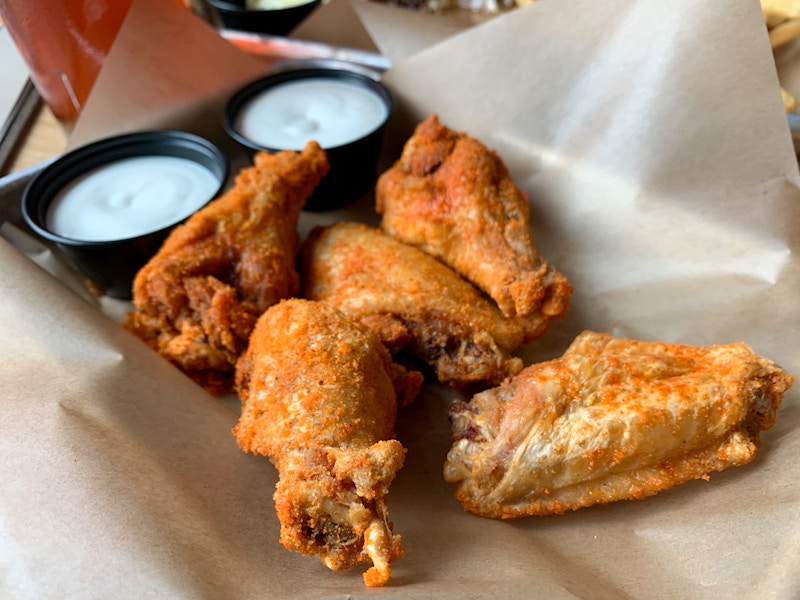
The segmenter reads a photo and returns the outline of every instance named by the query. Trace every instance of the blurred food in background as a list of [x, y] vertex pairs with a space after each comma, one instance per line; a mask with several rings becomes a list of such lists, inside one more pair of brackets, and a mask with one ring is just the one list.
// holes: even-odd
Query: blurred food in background
[[529, 3], [536, 0], [374, 0], [409, 9], [437, 13], [459, 10], [473, 13], [489, 15], [498, 14]]
[[[761, 6], [768, 32], [771, 46], [774, 52], [800, 36], [800, 0], [760, 0]], [[800, 107], [800, 103], [795, 95], [781, 86], [781, 95], [786, 112], [796, 112]]]

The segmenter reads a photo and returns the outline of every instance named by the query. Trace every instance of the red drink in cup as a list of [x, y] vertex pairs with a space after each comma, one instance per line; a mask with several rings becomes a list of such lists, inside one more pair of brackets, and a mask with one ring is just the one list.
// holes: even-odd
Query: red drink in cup
[[107, 54], [131, 4], [131, 0], [0, 0], [0, 15], [27, 65], [36, 88], [66, 131], [70, 131], [87, 99]]

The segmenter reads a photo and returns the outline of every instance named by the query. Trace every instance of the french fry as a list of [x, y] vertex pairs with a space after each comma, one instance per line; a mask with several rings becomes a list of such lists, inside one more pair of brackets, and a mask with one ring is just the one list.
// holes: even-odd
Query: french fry
[[[800, 37], [800, 0], [760, 0], [760, 4], [769, 36], [771, 47], [774, 51], [784, 46], [796, 38]], [[786, 112], [796, 112], [800, 107], [800, 101], [790, 92], [781, 86], [780, 90], [782, 99]]]
[[800, 18], [785, 21], [773, 28], [769, 30], [769, 35], [771, 46], [774, 50], [786, 44], [800, 35]]
[[764, 12], [765, 22], [768, 29], [772, 29], [782, 23], [786, 21], [785, 17], [781, 14]]
[[800, 18], [800, 0], [760, 0], [761, 8], [764, 15], [767, 26], [770, 29], [789, 19]]
[[783, 103], [787, 113], [792, 112], [796, 112], [800, 107], [800, 101], [792, 94], [782, 87], [780, 88]]

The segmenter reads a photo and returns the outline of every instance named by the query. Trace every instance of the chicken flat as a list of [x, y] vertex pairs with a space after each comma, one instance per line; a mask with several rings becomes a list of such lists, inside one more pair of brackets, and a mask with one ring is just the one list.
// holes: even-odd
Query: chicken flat
[[543, 334], [551, 321], [539, 313], [525, 318], [507, 318], [471, 284], [460, 277], [450, 268], [415, 247], [403, 243], [375, 228], [355, 223], [339, 223], [333, 226], [313, 230], [301, 248], [299, 266], [303, 296], [330, 304], [373, 328], [398, 361], [408, 364], [421, 362], [431, 367], [440, 381], [457, 388], [472, 384], [496, 384], [522, 369], [522, 361], [511, 354], [521, 345]]
[[777, 409], [794, 378], [770, 360], [758, 356], [745, 344], [700, 347], [628, 340], [593, 332], [581, 333], [561, 358], [531, 366], [498, 387], [475, 395], [469, 403], [454, 401], [451, 412], [455, 440], [444, 465], [445, 480], [457, 484], [456, 496], [466, 510], [486, 517], [503, 518], [551, 514], [624, 499], [640, 499], [694, 478], [708, 478], [708, 473], [751, 462], [759, 445], [759, 433], [775, 424]]
[[244, 349], [258, 316], [278, 300], [296, 295], [300, 286], [295, 266], [298, 240], [297, 221], [305, 202], [329, 168], [325, 152], [314, 142], [309, 142], [302, 152], [286, 151], [274, 154], [256, 153], [253, 166], [243, 169], [228, 192], [190, 217], [185, 224], [174, 229], [157, 254], [138, 272], [133, 285], [134, 309], [122, 325], [215, 395], [231, 391], [236, 360]]
[[376, 187], [376, 211], [382, 214], [381, 227], [388, 233], [427, 252], [443, 261], [494, 299], [506, 316], [530, 316], [538, 313], [547, 318], [559, 318], [566, 313], [572, 288], [563, 275], [543, 260], [534, 242], [530, 223], [528, 199], [524, 192], [516, 187], [500, 157], [479, 141], [465, 134], [453, 131], [440, 123], [435, 114], [418, 126], [406, 144], [399, 160], [379, 177]]
[[357, 564], [371, 561], [373, 565], [363, 576], [368, 586], [381, 586], [390, 579], [390, 564], [403, 555], [399, 536], [393, 533], [387, 510], [389, 485], [404, 462], [405, 449], [393, 436], [398, 404], [408, 401], [419, 388], [409, 387], [404, 369], [393, 363], [389, 354], [371, 330], [327, 304], [291, 298], [272, 306], [259, 318], [246, 353], [242, 355], [237, 368], [236, 386], [242, 402], [241, 418], [233, 431], [240, 447], [245, 451], [268, 456], [278, 469], [280, 478], [273, 496], [281, 526], [281, 542], [286, 548], [308, 555], [319, 555], [325, 565], [334, 570], [348, 569]]

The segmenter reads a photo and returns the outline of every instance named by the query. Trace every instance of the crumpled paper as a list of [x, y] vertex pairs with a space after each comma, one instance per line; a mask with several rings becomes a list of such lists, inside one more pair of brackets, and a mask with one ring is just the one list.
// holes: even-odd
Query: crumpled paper
[[[0, 241], [0, 325], [0, 378], [7, 392], [0, 428], [4, 459], [0, 465], [0, 589], [10, 598], [121, 597], [216, 598], [465, 598], [617, 599], [622, 598], [792, 598], [800, 595], [799, 390], [790, 390], [753, 463], [677, 487], [645, 500], [595, 507], [560, 516], [497, 521], [464, 514], [440, 470], [450, 443], [446, 407], [456, 393], [431, 383], [400, 415], [397, 434], [408, 450], [407, 461], [392, 488], [389, 512], [406, 548], [386, 589], [365, 589], [359, 568], [339, 573], [281, 547], [271, 496], [277, 475], [267, 459], [239, 452], [230, 431], [237, 416], [224, 401], [214, 399], [5, 241]], [[534, 234], [543, 255], [569, 278], [575, 289], [570, 316], [521, 353], [527, 362], [558, 356], [585, 327], [638, 338], [705, 344], [741, 341], [800, 376], [800, 272], [797, 259], [800, 200], [798, 166], [779, 94], [778, 79], [758, 4], [638, 1], [542, 0], [483, 24], [450, 33], [406, 56], [400, 51], [383, 78], [398, 103], [386, 141], [384, 165], [396, 156], [415, 123], [435, 111], [446, 125], [471, 133], [499, 152], [530, 199]], [[97, 89], [86, 109], [167, 85], [174, 69], [192, 62], [193, 56], [171, 54], [167, 37], [159, 41], [168, 60], [146, 64], [146, 80], [130, 69], [114, 86]], [[338, 212], [303, 214], [300, 229], [341, 219], [377, 220], [368, 199]], [[153, 122], [187, 122], [211, 106], [203, 98], [159, 111]], [[369, 6], [371, 30], [402, 37], [403, 31], [374, 25], [381, 11], [392, 20], [393, 8]], [[86, 132], [86, 139], [128, 126], [119, 110], [120, 120]], [[219, 40], [205, 28], [191, 43], [214, 46]], [[134, 127], [147, 126], [147, 117], [129, 101]], [[229, 60], [245, 66], [241, 78], [249, 77], [250, 59], [231, 53]], [[156, 0], [135, 0], [134, 8], [156, 11]], [[202, 83], [213, 96], [215, 71], [209, 70]], [[401, 44], [385, 38], [374, 45], [399, 48]]]

